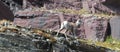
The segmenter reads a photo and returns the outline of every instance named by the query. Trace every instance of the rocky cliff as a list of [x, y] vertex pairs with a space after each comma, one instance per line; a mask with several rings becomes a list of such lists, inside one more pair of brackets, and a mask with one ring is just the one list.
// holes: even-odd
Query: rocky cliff
[[[108, 30], [107, 31], [109, 20], [112, 18], [109, 18], [109, 16], [96, 15], [98, 14], [103, 13], [109, 15], [115, 14], [119, 14], [119, 0], [78, 0], [37, 0], [0, 0], [0, 20], [5, 19], [13, 21], [14, 19], [14, 24], [4, 23], [0, 25], [0, 51], [3, 52], [115, 52], [107, 48], [98, 46], [95, 45], [95, 42], [91, 43], [93, 45], [90, 45], [85, 42], [79, 41], [79, 38], [84, 39], [96, 41], [102, 41], [106, 40], [107, 35], [106, 34]], [[76, 23], [74, 22], [78, 20], [76, 19], [81, 19], [82, 21], [82, 25], [79, 26], [75, 31], [77, 35], [76, 36], [77, 38], [71, 36], [71, 32], [66, 33], [68, 38], [67, 41], [64, 35], [66, 35], [63, 33], [65, 29], [59, 33], [61, 35], [57, 37], [55, 36], [57, 31], [60, 27], [60, 24], [65, 20], [67, 20], [69, 22]], [[117, 34], [112, 36], [117, 37], [119, 37], [119, 31], [116, 30], [117, 29], [119, 30], [118, 25], [120, 24], [118, 23], [115, 29], [113, 28]], [[119, 46], [114, 48], [114, 50], [117, 49], [119, 50]], [[82, 15], [82, 13], [86, 12], [87, 9], [87, 13]], [[114, 41], [113, 43], [110, 42], [111, 45], [114, 45]], [[117, 22], [116, 19], [119, 21], [117, 18], [113, 21]], [[91, 14], [87, 14], [92, 12], [92, 16]], [[84, 10], [85, 8], [85, 12]], [[94, 13], [95, 15], [93, 15]], [[115, 24], [114, 22], [113, 24]], [[114, 25], [113, 27], [115, 27]], [[104, 43], [103, 41], [102, 43]], [[118, 43], [117, 45], [119, 45]]]
[[7, 26], [5, 26], [1, 25], [0, 27], [3, 27], [0, 30], [0, 52], [111, 52], [109, 51], [113, 52], [114, 52], [114, 51], [107, 48], [102, 47], [94, 45], [95, 44], [91, 45], [90, 45], [84, 42], [80, 41], [80, 40], [73, 37], [67, 37], [70, 39], [66, 40], [66, 37], [65, 39], [64, 34], [60, 34], [64, 36], [60, 36], [58, 37], [54, 36], [55, 34], [55, 32], [47, 31], [42, 30], [33, 28], [27, 28], [14, 25], [9, 25], [9, 22]]

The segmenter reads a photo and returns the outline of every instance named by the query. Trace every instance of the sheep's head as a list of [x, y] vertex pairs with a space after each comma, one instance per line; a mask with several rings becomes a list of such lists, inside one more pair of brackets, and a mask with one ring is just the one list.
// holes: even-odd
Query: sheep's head
[[82, 23], [82, 19], [78, 19], [75, 24], [76, 24], [77, 27], [81, 25]]

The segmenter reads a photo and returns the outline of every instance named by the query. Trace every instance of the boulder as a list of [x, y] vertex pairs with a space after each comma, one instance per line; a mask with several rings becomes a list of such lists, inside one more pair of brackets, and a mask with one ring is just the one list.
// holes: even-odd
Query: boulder
[[106, 34], [104, 33], [106, 33], [107, 25], [108, 21], [107, 23], [107, 19], [101, 18], [97, 18], [97, 16], [91, 16], [87, 18], [84, 20], [84, 25], [85, 31], [86, 39], [94, 41], [104, 41], [105, 39]]
[[112, 38], [116, 40], [120, 40], [120, 26], [119, 28], [120, 24], [119, 21], [120, 23], [120, 16], [114, 16], [114, 17], [110, 19], [111, 32]]

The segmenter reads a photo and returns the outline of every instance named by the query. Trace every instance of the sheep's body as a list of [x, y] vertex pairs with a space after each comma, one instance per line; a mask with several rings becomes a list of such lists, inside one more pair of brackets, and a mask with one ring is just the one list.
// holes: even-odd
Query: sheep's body
[[64, 31], [65, 34], [66, 39], [67, 37], [66, 33], [67, 31], [71, 32], [75, 37], [76, 33], [75, 34], [76, 31], [78, 26], [81, 25], [81, 20], [79, 18], [76, 22], [76, 23], [65, 21], [62, 22], [61, 25], [60, 29], [58, 31], [56, 36], [58, 36], [59, 32], [64, 29], [65, 29], [65, 33]]

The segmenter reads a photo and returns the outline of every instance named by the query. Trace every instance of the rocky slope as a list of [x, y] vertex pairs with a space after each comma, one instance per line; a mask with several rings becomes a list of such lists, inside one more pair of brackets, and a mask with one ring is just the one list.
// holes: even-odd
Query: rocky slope
[[[77, 33], [79, 37], [84, 39], [85, 38], [91, 40], [97, 40], [93, 37], [97, 37], [99, 42], [100, 41], [102, 40], [102, 41], [106, 40], [106, 30], [108, 27], [108, 23], [109, 19], [111, 19], [108, 16], [104, 17], [101, 15], [97, 16], [89, 15], [85, 14], [84, 18], [81, 14], [82, 12], [82, 10], [79, 10], [83, 8], [83, 12], [84, 14], [84, 9], [86, 9], [91, 10], [87, 13], [93, 12], [91, 13], [100, 13], [104, 12], [108, 14], [108, 15], [115, 14], [119, 14], [119, 8], [115, 8], [120, 5], [118, 0], [87, 0], [83, 2], [84, 1], [78, 0], [62, 0], [58, 1], [54, 0], [25, 0], [28, 1], [23, 3], [23, 1], [22, 0], [18, 1], [19, 0], [0, 0], [0, 14], [2, 14], [0, 19], [7, 19], [13, 21], [14, 19], [14, 24], [17, 24], [15, 25], [9, 26], [7, 22], [7, 26], [4, 24], [0, 25], [1, 29], [0, 27], [0, 51], [3, 52], [25, 52], [71, 52], [110, 52], [115, 52], [111, 50], [106, 48], [94, 45], [94, 42], [92, 43], [93, 45], [89, 45], [84, 42], [78, 41], [80, 40], [73, 38], [75, 37], [69, 37], [69, 41], [65, 39], [64, 34], [60, 34], [64, 36], [60, 36], [59, 37], [53, 36], [57, 33], [56, 32], [51, 32], [51, 28], [54, 31], [55, 31], [60, 28], [60, 23], [65, 20], [69, 21], [74, 23], [78, 18], [81, 18], [83, 20], [83, 24], [77, 29]], [[114, 38], [119, 37], [119, 32], [116, 29], [119, 29], [117, 25], [115, 30], [116, 33], [117, 31], [118, 35], [113, 35], [116, 37]], [[114, 48], [118, 50], [119, 50], [119, 46], [117, 47]], [[112, 21], [118, 22], [116, 20], [116, 19]], [[38, 8], [40, 7], [46, 7], [44, 8]], [[17, 18], [12, 18], [15, 16]], [[16, 26], [16, 25], [20, 25], [20, 26]], [[40, 28], [40, 29], [36, 29], [36, 28]], [[109, 43], [113, 45], [115, 44]], [[21, 25], [23, 27], [20, 27]], [[43, 30], [40, 30], [41, 28]], [[53, 9], [55, 10], [50, 10]], [[60, 13], [63, 12], [62, 14]], [[71, 33], [66, 33], [69, 34]], [[13, 15], [12, 13], [13, 11]], [[96, 5], [93, 5], [94, 4]], [[56, 13], [57, 12], [59, 13]], [[85, 17], [86, 16], [88, 17]], [[25, 28], [26, 27], [28, 28]]]
[[[75, 38], [71, 37], [68, 38], [70, 39], [66, 40], [64, 36], [61, 36], [57, 37], [53, 35], [55, 35], [55, 32], [40, 30], [41, 29], [27, 28], [13, 25], [9, 25], [9, 22], [7, 26], [2, 25], [4, 24], [4, 22], [1, 26], [0, 33], [0, 51], [3, 52], [111, 52], [109, 51], [113, 52], [115, 51], [110, 50], [110, 49], [94, 45], [93, 43], [93, 45], [89, 45], [84, 42], [82, 42]], [[62, 33], [61, 35], [63, 35]]]

